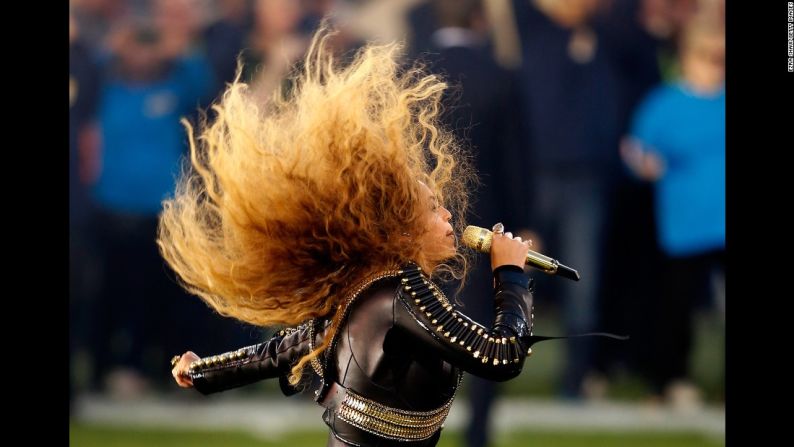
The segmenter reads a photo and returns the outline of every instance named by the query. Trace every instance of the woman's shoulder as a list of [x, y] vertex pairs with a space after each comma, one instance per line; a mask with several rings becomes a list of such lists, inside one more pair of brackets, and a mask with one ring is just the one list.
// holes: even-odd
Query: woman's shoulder
[[387, 302], [392, 300], [397, 296], [397, 292], [400, 284], [400, 276], [387, 276], [376, 280], [360, 291], [354, 299], [356, 302], [365, 302], [369, 303], [374, 302]]
[[391, 316], [394, 301], [397, 296], [400, 280], [399, 276], [388, 276], [374, 281], [347, 299], [344, 305], [348, 307], [348, 311], [366, 315], [369, 319], [378, 316]]

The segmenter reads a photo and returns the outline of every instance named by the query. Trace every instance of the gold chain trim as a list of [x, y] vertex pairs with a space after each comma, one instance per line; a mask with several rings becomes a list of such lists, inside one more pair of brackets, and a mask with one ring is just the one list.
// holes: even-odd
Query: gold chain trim
[[424, 440], [429, 438], [442, 428], [462, 379], [462, 373], [458, 370], [458, 380], [452, 395], [444, 405], [436, 409], [427, 411], [414, 411], [399, 409], [387, 406], [361, 396], [348, 389], [342, 403], [336, 411], [339, 418], [356, 427], [380, 437], [402, 441], [409, 441]]
[[196, 374], [206, 372], [212, 369], [217, 369], [224, 368], [245, 363], [255, 352], [260, 345], [256, 344], [223, 354], [202, 358], [193, 362], [189, 366], [189, 374]]
[[[504, 367], [510, 364], [520, 363], [521, 357], [520, 347], [515, 336], [507, 338], [457, 312], [445, 295], [421, 270], [418, 266], [413, 266], [401, 275], [402, 293], [406, 300], [414, 303], [414, 308], [426, 316], [431, 325], [428, 330], [436, 333], [452, 344], [458, 344], [461, 349], [465, 348], [474, 358], [484, 364], [491, 364], [495, 367]], [[532, 354], [532, 350], [528, 348], [527, 356]]]
[[[315, 319], [311, 319], [308, 324], [309, 324], [309, 344], [310, 352], [313, 352], [315, 349], [314, 341], [315, 335], [314, 333]], [[313, 369], [320, 378], [324, 378], [322, 365], [316, 356], [310, 359], [310, 363]]]

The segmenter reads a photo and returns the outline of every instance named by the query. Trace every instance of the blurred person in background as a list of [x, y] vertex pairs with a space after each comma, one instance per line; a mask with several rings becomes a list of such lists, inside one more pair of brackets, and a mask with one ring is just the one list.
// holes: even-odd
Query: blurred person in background
[[159, 41], [158, 45], [160, 53], [165, 59], [170, 60], [189, 57], [204, 52], [200, 48], [200, 37], [209, 20], [210, 13], [206, 0], [150, 0], [151, 14], [154, 27], [159, 34]]
[[[629, 367], [634, 372], [645, 375], [658, 361], [653, 351], [647, 348], [655, 343], [656, 303], [663, 299], [664, 255], [658, 245], [654, 206], [653, 184], [640, 180], [629, 171], [621, 171], [615, 190], [609, 225], [601, 308], [601, 325], [633, 335], [626, 348], [598, 342], [596, 366], [601, 373], [600, 380], [588, 380], [587, 392], [600, 397], [606, 393], [607, 377], [613, 376], [618, 367]], [[722, 18], [721, 0], [615, 0], [610, 4], [609, 13], [605, 17], [605, 39], [609, 39], [609, 55], [620, 79], [621, 91], [620, 122], [621, 134], [628, 135], [632, 117], [641, 100], [663, 80], [672, 81], [675, 74], [677, 37], [692, 15], [699, 11]]]
[[[95, 368], [92, 388], [103, 389], [105, 378], [111, 390], [128, 396], [146, 389], [146, 378], [162, 377], [163, 340], [174, 340], [187, 329], [185, 319], [177, 316], [206, 311], [186, 297], [164, 270], [155, 245], [157, 218], [163, 199], [173, 191], [180, 160], [185, 151], [185, 140], [179, 122], [179, 118], [194, 111], [211, 94], [212, 76], [208, 63], [199, 55], [187, 53], [189, 39], [161, 32], [167, 21], [159, 20], [152, 22], [141, 19], [119, 23], [110, 41], [110, 51], [102, 56], [102, 77], [98, 112], [101, 147], [98, 156], [98, 170], [93, 188], [93, 197], [98, 207], [95, 235], [102, 254], [104, 272], [101, 298], [95, 310], [93, 339]], [[181, 50], [177, 52], [175, 42], [179, 42]]]
[[693, 341], [693, 315], [697, 306], [711, 305], [712, 276], [724, 270], [725, 236], [725, 48], [723, 23], [719, 16], [702, 14], [693, 18], [680, 37], [680, 73], [677, 79], [653, 90], [643, 101], [635, 114], [630, 136], [621, 146], [621, 156], [635, 176], [654, 183], [658, 241], [666, 257], [665, 286], [663, 297], [654, 307], [654, 362], [649, 371], [655, 395], [678, 407], [698, 405], [701, 393], [689, 380], [689, 362]]
[[[620, 82], [609, 59], [601, 23], [595, 19], [606, 4], [600, 0], [514, 0], [513, 7], [521, 43], [521, 66], [517, 83], [522, 104], [526, 148], [531, 152], [527, 176], [532, 179], [533, 209], [531, 226], [543, 234], [544, 249], [578, 268], [582, 275], [582, 281], [547, 282], [543, 277], [539, 283], [559, 291], [564, 329], [570, 333], [591, 332], [597, 326], [603, 259], [603, 248], [609, 203], [620, 162], [615, 152], [620, 136]], [[583, 397], [583, 385], [593, 372], [594, 339], [582, 338], [569, 340], [559, 392], [563, 398], [576, 399]]]
[[433, 46], [431, 38], [432, 34], [438, 30], [440, 26], [438, 14], [438, 11], [433, 0], [422, 0], [412, 7], [407, 13], [406, 19], [409, 25], [407, 54], [410, 59], [420, 58], [425, 53], [429, 51], [433, 51]]
[[397, 59], [399, 45], [370, 45], [349, 64], [337, 64], [322, 29], [315, 38], [295, 85], [283, 102], [263, 103], [245, 84], [235, 83], [224, 94], [217, 120], [203, 126], [196, 140], [190, 125], [192, 171], [184, 173], [174, 199], [164, 202], [158, 241], [163, 255], [188, 289], [222, 314], [258, 325], [295, 325], [258, 344], [202, 359], [190, 351], [174, 358], [172, 373], [177, 384], [210, 394], [276, 377], [286, 396], [305, 390], [308, 377], [320, 377], [314, 400], [327, 409], [322, 418], [329, 428], [328, 445], [435, 446], [464, 371], [491, 380], [505, 381], [517, 377], [530, 353], [532, 322], [532, 283], [522, 270], [529, 244], [496, 225], [487, 276], [492, 285], [482, 299], [495, 307], [493, 323], [482, 326], [449, 301], [434, 282], [446, 273], [465, 277], [466, 261], [456, 242], [453, 224], [462, 230], [470, 182], [474, 179], [456, 138], [439, 121], [439, 106], [447, 84], [419, 69], [403, 69]]
[[[500, 67], [492, 57], [488, 36], [488, 24], [481, 0], [432, 0], [428, 4], [438, 24], [436, 30], [429, 35], [427, 45], [421, 58], [430, 72], [437, 73], [447, 79], [451, 86], [443, 101], [451, 106], [442, 116], [442, 120], [461, 140], [471, 144], [473, 160], [481, 182], [472, 200], [472, 208], [465, 219], [467, 223], [485, 227], [500, 219], [515, 228], [526, 228], [530, 206], [524, 172], [528, 168], [527, 153], [519, 148], [518, 127], [520, 120], [514, 74]], [[466, 384], [470, 409], [465, 435], [467, 445], [480, 447], [487, 445], [491, 409], [498, 385], [493, 381], [472, 377]], [[467, 314], [478, 321], [490, 321], [494, 317], [492, 303], [479, 298], [488, 294], [493, 286], [489, 276], [490, 266], [485, 258], [477, 258], [472, 267], [473, 273], [461, 292], [462, 301]]]
[[243, 48], [246, 38], [252, 26], [251, 0], [219, 0], [215, 2], [216, 12], [216, 18], [204, 29], [202, 38], [207, 57], [213, 69], [216, 82], [215, 90], [219, 95], [225, 88], [225, 84], [233, 81], [235, 73], [238, 55]]
[[[69, 31], [69, 245], [70, 309], [70, 359], [76, 359], [78, 354], [82, 355], [90, 352], [88, 328], [91, 323], [89, 319], [96, 301], [96, 295], [99, 282], [97, 274], [101, 270], [96, 260], [95, 245], [92, 238], [91, 224], [94, 210], [89, 185], [93, 179], [96, 167], [90, 163], [96, 159], [92, 151], [96, 151], [96, 134], [94, 124], [98, 99], [99, 73], [90, 49], [80, 34], [79, 26], [73, 14], [70, 14]], [[77, 362], [72, 362], [70, 381], [70, 403], [77, 386]]]
[[[600, 299], [599, 312], [600, 326], [631, 334], [631, 341], [623, 346], [598, 341], [594, 362], [598, 374], [589, 376], [584, 391], [588, 398], [603, 398], [608, 390], [608, 379], [615, 376], [621, 368], [630, 368], [633, 373], [639, 371], [652, 355], [647, 348], [654, 338], [649, 329], [655, 317], [648, 303], [658, 299], [661, 289], [662, 256], [656, 242], [652, 187], [646, 182], [637, 181], [630, 173], [618, 170], [609, 210], [604, 255], [604, 272], [599, 295]], [[661, 7], [658, 0], [613, 0], [605, 13], [599, 17], [603, 31], [602, 35], [607, 55], [618, 79], [619, 127], [621, 136], [628, 133], [630, 118], [637, 105], [649, 91], [662, 81], [661, 61], [674, 45], [670, 36], [672, 0], [663, 0]], [[643, 262], [626, 262], [631, 259], [637, 259]]]
[[108, 38], [112, 33], [113, 27], [126, 17], [133, 13], [136, 8], [147, 0], [69, 0], [70, 8], [72, 16], [80, 30], [81, 39], [88, 45], [93, 53], [107, 49]]
[[272, 99], [271, 95], [281, 87], [286, 87], [281, 91], [287, 95], [295, 78], [290, 70], [300, 63], [308, 48], [309, 41], [308, 32], [314, 30], [324, 16], [338, 31], [330, 37], [327, 46], [339, 57], [348, 61], [352, 55], [352, 50], [362, 47], [363, 43], [351, 29], [348, 22], [351, 16], [357, 13], [357, 6], [344, 5], [330, 15], [332, 3], [324, 0], [302, 1], [280, 0], [255, 0], [253, 4], [253, 25], [245, 41], [241, 57], [243, 68], [240, 79], [249, 84], [255, 95], [264, 103]]
[[300, 26], [305, 18], [306, 13], [300, 1], [286, 0], [255, 0], [253, 8], [253, 26], [247, 38], [242, 56], [243, 68], [242, 79], [250, 84], [257, 97], [264, 102], [269, 101], [272, 93], [282, 85], [289, 85], [288, 74], [291, 67], [305, 54], [309, 42], [308, 37], [301, 33]]

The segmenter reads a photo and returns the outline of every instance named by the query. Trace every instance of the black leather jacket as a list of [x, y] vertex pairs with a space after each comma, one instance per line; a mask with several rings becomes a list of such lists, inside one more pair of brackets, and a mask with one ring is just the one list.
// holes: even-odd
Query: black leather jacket
[[[493, 298], [495, 309], [495, 322], [488, 328], [471, 320], [443, 296], [414, 264], [403, 268], [400, 274], [379, 279], [360, 291], [347, 307], [344, 321], [322, 360], [313, 364], [313, 370], [322, 377], [320, 388], [314, 392], [315, 399], [327, 409], [322, 417], [331, 430], [328, 445], [392, 446], [433, 446], [437, 443], [441, 430], [437, 429], [426, 439], [410, 441], [387, 439], [339, 417], [336, 411], [347, 390], [388, 407], [419, 412], [437, 409], [451, 403], [464, 371], [493, 381], [504, 381], [516, 377], [521, 371], [526, 357], [531, 354], [532, 304], [532, 282], [519, 267], [503, 266], [494, 271], [495, 285]], [[282, 390], [286, 396], [299, 392], [286, 381], [292, 365], [327, 336], [329, 321], [320, 319], [279, 333], [267, 341], [232, 352], [200, 360], [191, 373], [194, 386], [202, 394], [210, 394], [269, 378], [279, 378]]]

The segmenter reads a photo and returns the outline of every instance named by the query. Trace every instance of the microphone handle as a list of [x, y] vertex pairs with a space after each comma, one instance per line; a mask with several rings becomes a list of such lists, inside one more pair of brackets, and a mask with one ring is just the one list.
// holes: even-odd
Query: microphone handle
[[565, 265], [556, 260], [532, 250], [528, 250], [528, 252], [525, 263], [541, 270], [549, 274], [554, 274], [576, 281], [580, 281], [580, 275], [576, 270]]

